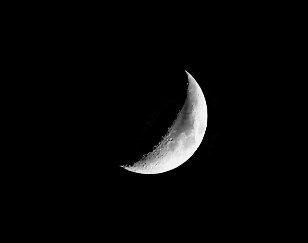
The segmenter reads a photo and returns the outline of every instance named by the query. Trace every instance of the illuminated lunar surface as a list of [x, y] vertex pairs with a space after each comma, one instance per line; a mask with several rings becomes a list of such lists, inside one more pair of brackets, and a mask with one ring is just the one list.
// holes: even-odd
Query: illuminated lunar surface
[[186, 100], [181, 110], [177, 115], [177, 117], [160, 143], [148, 154], [144, 155], [142, 159], [131, 166], [120, 166], [129, 171], [144, 174], [157, 174], [172, 170], [172, 169], [176, 168], [187, 161], [195, 152], [202, 142], [207, 126], [207, 107], [204, 95], [200, 87], [194, 78], [189, 73], [185, 71], [188, 77], [188, 87]]

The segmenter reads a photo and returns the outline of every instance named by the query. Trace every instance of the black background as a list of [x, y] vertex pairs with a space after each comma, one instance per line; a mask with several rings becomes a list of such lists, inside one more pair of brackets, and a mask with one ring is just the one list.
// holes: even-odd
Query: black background
[[[280, 107], [280, 99], [265, 112], [264, 92], [278, 72], [268, 75], [267, 71], [273, 69], [277, 57], [283, 57], [285, 48], [278, 45], [288, 34], [276, 39], [270, 36], [280, 27], [284, 31], [286, 26], [294, 26], [287, 21], [282, 24], [272, 13], [286, 14], [276, 4], [273, 9], [265, 5], [217, 2], [215, 7], [208, 3], [200, 7], [178, 2], [173, 7], [135, 4], [129, 2], [127, 7], [117, 2], [115, 7], [103, 6], [86, 6], [77, 2], [68, 6], [57, 4], [43, 6], [27, 3], [15, 5], [12, 12], [3, 22], [10, 32], [3, 37], [10, 45], [3, 46], [10, 54], [5, 62], [10, 67], [7, 79], [11, 89], [1, 89], [10, 97], [4, 100], [4, 107], [13, 106], [8, 117], [10, 127], [3, 129], [12, 134], [6, 144], [12, 145], [8, 164], [12, 169], [12, 174], [3, 169], [3, 175], [9, 175], [5, 185], [11, 192], [17, 214], [19, 209], [30, 214], [25, 220], [33, 219], [35, 209], [43, 220], [55, 218], [55, 226], [63, 222], [65, 231], [72, 220], [83, 225], [92, 223], [105, 235], [110, 228], [123, 230], [129, 226], [146, 233], [148, 237], [161, 236], [161, 229], [170, 229], [176, 224], [176, 235], [182, 235], [191, 225], [194, 233], [212, 231], [215, 237], [241, 235], [250, 228], [271, 230], [276, 223], [271, 219], [284, 217], [280, 210], [281, 201], [270, 200], [286, 188], [275, 176], [279, 174], [280, 160], [267, 157], [264, 147], [270, 151], [276, 142], [269, 135], [276, 126], [268, 114]], [[149, 114], [162, 111], [155, 134], [147, 133], [148, 138], [141, 151], [147, 151], [168, 125], [185, 100], [187, 79], [184, 70], [188, 71], [197, 80], [205, 95], [208, 111], [208, 126], [203, 140], [197, 151], [186, 163], [171, 171], [156, 175], [144, 175], [128, 172], [118, 166], [141, 155], [134, 151], [139, 132], [147, 123]], [[172, 102], [166, 109], [164, 105], [171, 98]], [[257, 227], [249, 225], [256, 220]], [[280, 177], [286, 177], [288, 173], [281, 173]], [[101, 225], [107, 221], [107, 228]], [[270, 227], [264, 226], [267, 221]], [[125, 235], [120, 233], [111, 236]]]
[[[224, 135], [231, 128], [232, 118], [230, 111], [225, 106], [228, 101], [230, 89], [236, 86], [238, 64], [243, 66], [242, 54], [238, 50], [241, 35], [231, 26], [218, 20], [211, 24], [198, 25], [200, 29], [194, 29], [194, 26], [164, 26], [157, 28], [155, 23], [139, 24], [135, 23], [116, 25], [104, 32], [102, 26], [90, 20], [89, 24], [74, 22], [67, 25], [62, 22], [56, 27], [51, 28], [46, 23], [42, 24], [42, 31], [31, 30], [24, 34], [29, 37], [32, 49], [28, 73], [34, 76], [30, 85], [35, 96], [30, 96], [36, 106], [31, 106], [32, 115], [39, 116], [35, 123], [39, 128], [39, 138], [45, 142], [36, 141], [42, 149], [38, 157], [42, 160], [48, 160], [46, 172], [58, 173], [60, 178], [85, 178], [83, 182], [90, 178], [98, 183], [104, 178], [123, 176], [136, 177], [141, 176], [124, 171], [119, 165], [143, 155], [135, 151], [140, 132], [152, 113], [164, 108], [164, 122], [160, 121], [158, 128], [160, 133], [149, 134], [149, 144], [144, 144], [143, 151], [158, 141], [163, 131], [169, 127], [185, 100], [187, 85], [186, 69], [196, 79], [203, 91], [208, 105], [208, 126], [203, 143], [190, 161], [176, 170], [159, 176], [167, 177], [180, 175], [195, 178], [221, 177], [226, 175], [231, 168], [229, 161], [229, 153]], [[33, 40], [30, 37], [35, 34], [39, 37]], [[172, 100], [170, 107], [163, 107]]]
[[[61, 93], [57, 102], [56, 117], [64, 117], [65, 126], [59, 121], [60, 130], [59, 139], [63, 130], [69, 133], [61, 143], [68, 144], [69, 153], [68, 160], [64, 165], [68, 165], [69, 169], [77, 166], [77, 172], [96, 173], [106, 170], [121, 174], [128, 173], [117, 166], [142, 154], [135, 154], [135, 141], [152, 113], [161, 110], [171, 99], [172, 103], [165, 111], [164, 115], [165, 123], [159, 124], [162, 129], [167, 129], [184, 103], [187, 87], [187, 77], [184, 71], [186, 70], [193, 75], [204, 91], [209, 107], [209, 127], [207, 133], [211, 136], [204, 148], [200, 147], [199, 161], [200, 165], [205, 160], [202, 156], [215, 151], [218, 137], [222, 134], [223, 122], [218, 115], [222, 115], [222, 105], [219, 96], [223, 96], [225, 81], [220, 69], [224, 69], [223, 75], [229, 71], [221, 62], [217, 56], [222, 55], [223, 47], [217, 47], [207, 53], [201, 45], [195, 50], [187, 51], [180, 43], [156, 42], [154, 34], [150, 34], [142, 43], [125, 43], [127, 47], [119, 47], [112, 51], [107, 50], [101, 54], [101, 58], [96, 58], [96, 49], [87, 54], [82, 54], [76, 59], [67, 66], [65, 71], [60, 71], [59, 86], [55, 86], [56, 94]], [[164, 133], [158, 134], [154, 132], [149, 134], [149, 140], [157, 140]], [[187, 170], [198, 171], [195, 166], [197, 162], [187, 166]], [[211, 42], [206, 44], [211, 47]], [[83, 163], [86, 159], [89, 163]], [[66, 155], [65, 149], [62, 153]], [[71, 159], [76, 156], [76, 160]]]
[[[255, 44], [256, 36], [251, 31], [254, 24], [229, 13], [227, 7], [219, 8], [178, 20], [158, 22], [156, 17], [143, 22], [141, 18], [127, 18], [112, 19], [103, 14], [85, 13], [81, 15], [71, 11], [65, 11], [56, 18], [34, 19], [33, 23], [20, 27], [20, 37], [23, 41], [21, 46], [16, 44], [17, 61], [24, 67], [17, 72], [30, 81], [16, 85], [25, 102], [18, 103], [20, 110], [20, 118], [16, 123], [22, 138], [19, 143], [28, 145], [22, 155], [31, 158], [31, 162], [21, 167], [32, 171], [34, 184], [72, 193], [81, 191], [94, 195], [98, 191], [104, 190], [123, 195], [130, 197], [128, 191], [136, 196], [129, 188], [141, 188], [142, 192], [150, 197], [160, 194], [179, 193], [183, 190], [189, 195], [189, 191], [205, 194], [220, 198], [219, 194], [223, 193], [225, 199], [236, 192], [249, 191], [255, 184], [251, 178], [255, 178], [258, 164], [253, 162], [255, 154], [248, 154], [250, 145], [243, 134], [250, 136], [255, 127], [246, 125], [252, 120], [246, 114], [250, 108], [246, 103], [245, 97], [250, 96], [255, 80], [251, 59], [259, 50], [259, 46]], [[207, 128], [203, 141], [197, 151], [186, 163], [174, 170], [157, 175], [144, 175], [128, 172], [118, 166], [142, 155], [135, 151], [139, 136], [150, 115], [164, 108], [157, 130], [163, 134], [184, 102], [187, 84], [186, 70], [195, 78], [204, 92], [208, 110], [208, 121]], [[150, 141], [142, 147], [142, 151], [146, 151], [161, 135], [148, 133]], [[171, 100], [170, 107], [163, 106]]]

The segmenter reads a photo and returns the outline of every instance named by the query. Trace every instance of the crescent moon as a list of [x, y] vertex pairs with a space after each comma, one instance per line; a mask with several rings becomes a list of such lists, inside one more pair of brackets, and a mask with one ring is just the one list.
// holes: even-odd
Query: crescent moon
[[196, 151], [200, 145], [204, 137], [207, 125], [207, 107], [204, 95], [200, 87], [192, 75], [185, 71], [188, 78], [188, 85], [187, 98], [183, 106], [172, 125], [168, 130], [167, 134], [163, 137], [161, 142], [148, 154], [144, 155], [142, 159], [131, 166], [120, 166], [125, 169], [132, 172], [143, 174], [158, 174], [172, 170], [178, 167], [187, 161]]

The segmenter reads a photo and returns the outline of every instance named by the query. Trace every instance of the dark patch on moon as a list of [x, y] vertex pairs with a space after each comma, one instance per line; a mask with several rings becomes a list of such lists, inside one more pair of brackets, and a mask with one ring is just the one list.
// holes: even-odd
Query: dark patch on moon
[[186, 150], [191, 147], [191, 146], [195, 144], [195, 139], [194, 135], [190, 135], [192, 136], [186, 138], [184, 141], [184, 149]]
[[152, 150], [154, 146], [158, 144], [162, 139], [163, 136], [167, 134], [168, 130], [172, 123], [176, 118], [176, 109], [178, 109], [179, 103], [177, 100], [162, 98], [157, 102], [156, 106], [152, 107], [149, 112], [145, 116], [141, 125], [135, 135], [136, 140], [135, 147], [139, 154], [143, 154], [148, 152]]
[[198, 103], [198, 87], [195, 81], [193, 80], [189, 80], [189, 85], [188, 96], [190, 100], [190, 103], [196, 105], [197, 107]]
[[198, 130], [198, 134], [201, 135], [204, 133], [205, 129], [206, 128], [204, 124], [200, 124]]
[[168, 152], [174, 152], [176, 148], [177, 148], [179, 143], [178, 140], [179, 139], [174, 139], [173, 141], [168, 144]]
[[188, 98], [186, 100], [182, 109], [178, 116], [178, 117], [174, 124], [175, 134], [175, 135], [179, 135], [183, 133], [187, 136], [188, 136], [193, 132], [194, 126], [193, 107], [193, 105]]

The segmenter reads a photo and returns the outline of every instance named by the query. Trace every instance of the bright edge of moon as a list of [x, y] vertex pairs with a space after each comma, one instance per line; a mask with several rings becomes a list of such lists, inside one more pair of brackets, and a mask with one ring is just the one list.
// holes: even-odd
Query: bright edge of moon
[[[207, 107], [204, 95], [200, 87], [192, 75], [185, 71], [188, 78], [188, 85], [187, 100], [172, 125], [168, 130], [167, 134], [163, 137], [161, 142], [155, 147], [153, 151], [143, 156], [142, 159], [131, 166], [120, 166], [125, 169], [132, 172], [143, 174], [157, 174], [169, 171], [176, 168], [186, 162], [196, 151], [202, 142], [207, 126]], [[181, 124], [184, 118], [185, 124]]]

